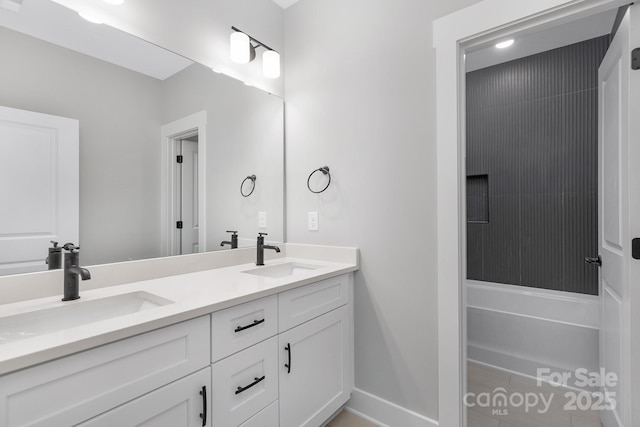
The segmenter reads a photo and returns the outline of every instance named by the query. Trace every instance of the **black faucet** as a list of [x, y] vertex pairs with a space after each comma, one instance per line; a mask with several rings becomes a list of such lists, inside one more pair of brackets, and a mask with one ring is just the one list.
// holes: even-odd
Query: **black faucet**
[[64, 295], [62, 301], [66, 301], [75, 300], [80, 298], [79, 294], [78, 275], [84, 280], [87, 280], [91, 278], [90, 272], [87, 269], [79, 267], [79, 250], [80, 248], [71, 243], [66, 243], [63, 247], [67, 252], [64, 257]]
[[238, 246], [238, 234], [237, 236], [238, 231], [225, 231], [228, 233], [233, 233], [231, 237], [231, 241], [222, 241], [220, 245], [220, 246], [229, 245], [231, 246], [231, 249], [236, 249]]
[[49, 248], [47, 257], [45, 262], [48, 266], [48, 270], [53, 270], [62, 268], [62, 248], [58, 246], [58, 242], [52, 241], [53, 246]]
[[278, 254], [281, 250], [276, 246], [264, 245], [264, 237], [268, 233], [259, 233], [257, 240], [257, 258], [256, 265], [260, 266], [264, 265], [264, 249], [270, 249], [275, 250]]

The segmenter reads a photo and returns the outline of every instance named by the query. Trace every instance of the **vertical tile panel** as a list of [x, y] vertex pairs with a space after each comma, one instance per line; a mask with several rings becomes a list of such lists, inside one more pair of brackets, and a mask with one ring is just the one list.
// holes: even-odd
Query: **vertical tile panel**
[[470, 174], [487, 174], [489, 178], [489, 223], [468, 228], [468, 243], [470, 263], [468, 270], [474, 279], [592, 294], [597, 294], [597, 272], [584, 266], [583, 257], [597, 254], [597, 69], [608, 47], [609, 36], [598, 38], [476, 71], [467, 74], [467, 167]]

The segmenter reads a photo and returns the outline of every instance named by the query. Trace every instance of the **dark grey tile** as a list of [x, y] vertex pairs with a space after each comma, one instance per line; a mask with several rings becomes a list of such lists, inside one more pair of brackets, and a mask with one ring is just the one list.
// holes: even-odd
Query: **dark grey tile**
[[522, 267], [522, 285], [541, 288], [561, 290], [563, 286], [562, 203], [562, 194], [529, 194], [522, 196], [521, 211], [521, 222], [522, 236], [521, 245]]

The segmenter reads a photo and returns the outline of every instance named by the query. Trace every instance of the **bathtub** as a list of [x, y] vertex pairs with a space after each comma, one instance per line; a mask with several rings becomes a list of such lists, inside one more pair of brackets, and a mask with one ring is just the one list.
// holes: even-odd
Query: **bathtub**
[[565, 372], [574, 373], [579, 369], [586, 369], [590, 372], [599, 372], [599, 324], [600, 306], [599, 297], [511, 285], [473, 281], [466, 281], [467, 305], [467, 355], [469, 360], [530, 377], [537, 377], [538, 369], [545, 368], [553, 372]]

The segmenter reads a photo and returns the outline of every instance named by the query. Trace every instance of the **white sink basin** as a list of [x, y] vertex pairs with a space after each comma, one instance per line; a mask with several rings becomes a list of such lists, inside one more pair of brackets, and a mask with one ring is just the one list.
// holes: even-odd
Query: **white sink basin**
[[82, 299], [57, 306], [9, 316], [0, 317], [0, 344], [5, 344], [33, 337], [42, 334], [58, 331], [91, 323], [127, 315], [169, 304], [174, 302], [149, 293], [141, 291], [84, 301]]
[[304, 264], [296, 262], [289, 262], [287, 263], [265, 266], [243, 271], [243, 273], [251, 274], [271, 278], [282, 278], [291, 276], [295, 276], [307, 273], [316, 269], [323, 267], [319, 265]]

